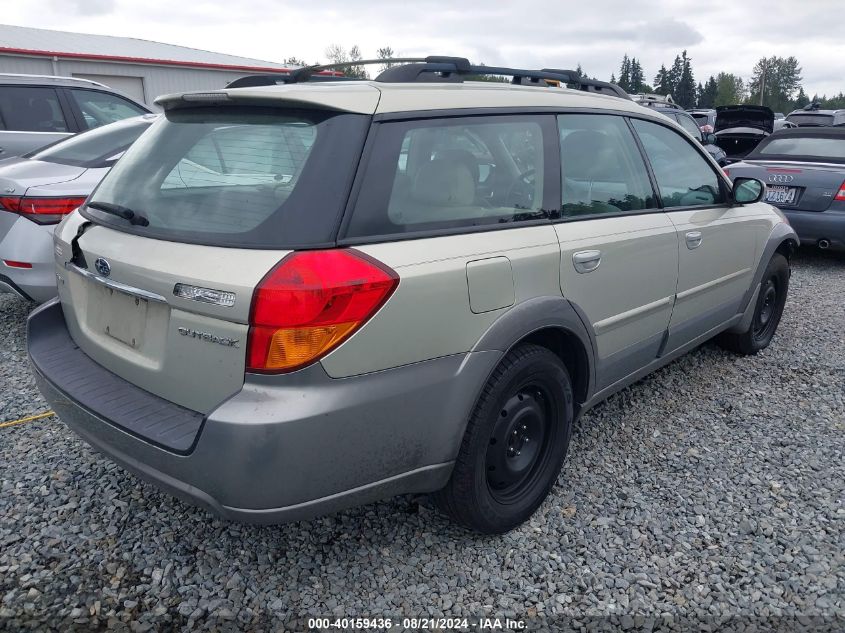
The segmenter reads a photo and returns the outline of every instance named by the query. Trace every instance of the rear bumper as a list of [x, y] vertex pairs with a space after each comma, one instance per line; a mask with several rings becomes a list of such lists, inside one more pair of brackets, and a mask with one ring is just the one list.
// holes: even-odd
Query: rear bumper
[[[55, 297], [57, 293], [52, 235], [55, 225], [39, 225], [27, 219], [5, 211], [0, 211], [0, 292], [12, 292], [23, 298], [41, 303]], [[6, 265], [5, 260], [28, 263], [32, 268], [17, 268]]]
[[798, 235], [803, 245], [816, 245], [821, 240], [829, 240], [831, 249], [845, 250], [845, 212], [828, 210], [820, 212], [802, 211], [787, 209], [781, 209]]
[[[108, 407], [90, 399], [85, 374], [68, 383], [48, 358], [49, 350], [70, 340], [58, 302], [51, 302], [31, 314], [29, 325], [30, 356], [39, 389], [63, 421], [92, 446], [132, 472], [179, 497], [225, 518], [261, 523], [277, 523], [300, 520], [403, 493], [428, 492], [441, 488], [448, 481], [467, 419], [481, 385], [500, 357], [500, 352], [482, 352], [445, 357], [385, 371], [344, 379], [330, 379], [319, 365], [283, 377], [249, 376], [243, 390], [203, 418], [189, 447], [180, 452], [151, 437], [155, 419], [140, 428], [131, 420], [111, 419], [103, 413]], [[139, 389], [112, 374], [102, 398], [120, 402], [121, 411], [130, 411]], [[161, 400], [156, 416], [166, 427], [172, 415], [184, 415], [186, 410]], [[77, 360], [71, 353], [62, 361], [91, 374], [90, 359], [76, 347]], [[52, 337], [51, 345], [32, 344], [43, 337]]]

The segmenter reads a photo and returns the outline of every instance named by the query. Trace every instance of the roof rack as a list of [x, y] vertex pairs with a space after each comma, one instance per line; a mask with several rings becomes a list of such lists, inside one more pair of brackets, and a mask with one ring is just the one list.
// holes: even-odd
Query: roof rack
[[563, 84], [585, 91], [629, 99], [629, 95], [620, 87], [615, 84], [587, 78], [572, 70], [550, 69], [531, 70], [479, 65], [473, 65], [467, 58], [442, 56], [430, 56], [423, 58], [397, 58], [361, 60], [330, 64], [309, 66], [294, 69], [285, 74], [244, 77], [231, 83], [227, 87], [237, 87], [299, 83], [314, 80], [321, 76], [323, 82], [350, 79], [342, 76], [328, 76], [319, 74], [351, 67], [378, 64], [396, 64], [383, 71], [375, 78], [376, 82], [391, 83], [442, 82], [461, 83], [476, 76], [502, 76], [511, 78], [511, 83], [517, 85], [546, 87]]
[[673, 108], [679, 110], [683, 110], [682, 106], [674, 102], [673, 98], [669, 95], [662, 95], [651, 93], [639, 93], [631, 97], [634, 102], [647, 107], [652, 107], [657, 106]]

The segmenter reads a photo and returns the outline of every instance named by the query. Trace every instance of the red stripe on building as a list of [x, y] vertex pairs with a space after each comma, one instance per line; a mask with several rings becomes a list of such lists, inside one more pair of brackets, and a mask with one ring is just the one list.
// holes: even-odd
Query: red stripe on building
[[[220, 64], [204, 62], [184, 61], [124, 56], [35, 50], [4, 47], [0, 46], [0, 53], [32, 56], [65, 58], [95, 61], [105, 61], [173, 66], [217, 70], [240, 71], [266, 73], [281, 73], [286, 72], [287, 68]], [[323, 71], [319, 74], [343, 75], [338, 72]]]

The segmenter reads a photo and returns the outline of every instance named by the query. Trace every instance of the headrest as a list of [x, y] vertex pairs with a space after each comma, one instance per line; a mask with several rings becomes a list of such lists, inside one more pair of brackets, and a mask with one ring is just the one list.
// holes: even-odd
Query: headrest
[[34, 98], [30, 100], [29, 105], [30, 115], [32, 119], [39, 122], [52, 121], [54, 117], [52, 108], [47, 100], [42, 98]]
[[438, 151], [436, 155], [436, 159], [455, 160], [467, 166], [476, 183], [480, 182], [480, 169], [478, 161], [474, 155], [469, 150], [463, 149], [448, 149], [450, 150]]
[[433, 206], [450, 207], [467, 206], [472, 205], [475, 198], [476, 189], [475, 180], [472, 175], [469, 167], [459, 160], [439, 158], [423, 165], [417, 173], [411, 188], [411, 195], [416, 201]]

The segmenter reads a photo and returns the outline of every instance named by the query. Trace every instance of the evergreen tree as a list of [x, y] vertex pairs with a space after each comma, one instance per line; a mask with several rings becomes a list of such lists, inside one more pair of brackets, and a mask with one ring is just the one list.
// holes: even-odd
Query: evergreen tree
[[645, 82], [644, 73], [641, 64], [636, 58], [632, 58], [630, 65], [630, 75], [631, 93], [651, 92], [650, 87]]
[[621, 64], [619, 78], [617, 84], [627, 92], [632, 92], [631, 87], [631, 62], [627, 55], [624, 55]]
[[803, 89], [803, 86], [799, 87], [799, 91], [795, 101], [795, 109], [799, 109], [804, 107], [810, 103], [810, 101]]
[[711, 75], [702, 87], [698, 103], [698, 107], [705, 108], [711, 108], [715, 107], [715, 103], [718, 92], [718, 84], [716, 78]]
[[654, 79], [654, 90], [659, 94], [664, 95], [668, 95], [672, 94], [672, 89], [673, 89], [669, 72], [663, 64]]
[[691, 66], [691, 59], [687, 56], [687, 52], [685, 49], [682, 54], [680, 68], [681, 70], [679, 78], [674, 88], [673, 96], [676, 102], [684, 108], [689, 108], [694, 107], [696, 100], [696, 86]]

